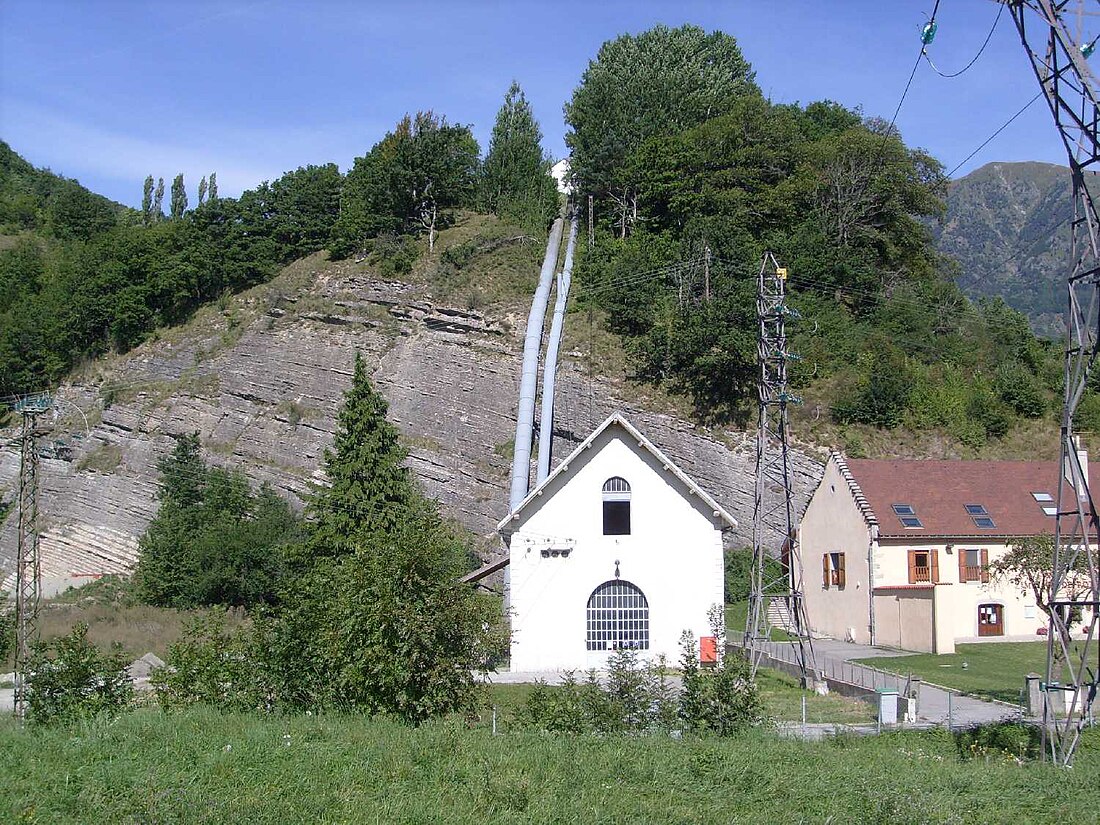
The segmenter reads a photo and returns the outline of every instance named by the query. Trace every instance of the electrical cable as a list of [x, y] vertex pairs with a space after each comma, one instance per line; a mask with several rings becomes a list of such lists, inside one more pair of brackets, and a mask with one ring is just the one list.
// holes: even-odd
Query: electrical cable
[[998, 128], [949, 172], [946, 177], [950, 178], [963, 166], [968, 162], [992, 141], [1042, 96], [1044, 92], [1040, 91], [1033, 97], [1029, 101]]
[[938, 68], [927, 53], [927, 50], [922, 50], [922, 54], [925, 58], [932, 69], [940, 76], [946, 78], [954, 78], [960, 76], [972, 67], [981, 56], [988, 45], [996, 29], [1006, 4], [1001, 3], [993, 24], [980, 48], [973, 58], [963, 68], [956, 72], [952, 73], [944, 73]]

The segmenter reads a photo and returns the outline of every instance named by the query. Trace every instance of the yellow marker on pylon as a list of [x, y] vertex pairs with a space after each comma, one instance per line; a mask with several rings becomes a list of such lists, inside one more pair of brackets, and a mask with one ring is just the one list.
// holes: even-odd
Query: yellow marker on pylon
[[786, 267], [781, 267], [776, 269], [776, 275], [779, 279], [784, 280], [788, 277], [788, 271]]

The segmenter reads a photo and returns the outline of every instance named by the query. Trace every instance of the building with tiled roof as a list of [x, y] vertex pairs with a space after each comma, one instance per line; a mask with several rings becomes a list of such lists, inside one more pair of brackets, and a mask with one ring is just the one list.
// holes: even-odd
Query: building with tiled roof
[[[834, 452], [798, 528], [804, 571], [804, 594], [810, 626], [815, 633], [841, 639], [937, 653], [953, 653], [956, 643], [998, 639], [1036, 640], [1046, 630], [1046, 619], [1031, 595], [989, 578], [988, 565], [1011, 547], [1014, 538], [1054, 533], [1059, 483], [1068, 499], [1074, 494], [1055, 461], [955, 461], [846, 459]], [[1081, 454], [1090, 489], [1095, 489], [1095, 474], [1089, 473], [1087, 457]]]

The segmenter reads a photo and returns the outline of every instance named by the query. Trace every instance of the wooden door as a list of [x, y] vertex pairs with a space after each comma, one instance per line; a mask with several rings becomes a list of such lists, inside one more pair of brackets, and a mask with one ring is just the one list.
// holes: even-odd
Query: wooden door
[[990, 636], [999, 636], [1004, 635], [1003, 620], [1003, 606], [998, 604], [983, 604], [978, 606], [978, 633], [979, 637]]

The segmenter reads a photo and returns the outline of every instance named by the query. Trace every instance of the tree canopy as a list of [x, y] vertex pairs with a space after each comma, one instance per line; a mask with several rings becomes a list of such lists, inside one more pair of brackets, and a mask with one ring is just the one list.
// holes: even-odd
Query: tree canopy
[[623, 35], [602, 45], [595, 59], [590, 62], [564, 111], [570, 130], [565, 139], [571, 151], [571, 169], [583, 192], [601, 195], [631, 182], [622, 176], [628, 157], [650, 138], [675, 134], [728, 112], [738, 97], [760, 95], [752, 72], [733, 37], [721, 32], [707, 33], [699, 27], [687, 25], [674, 29], [660, 24], [638, 35]]
[[557, 213], [558, 199], [556, 183], [550, 174], [550, 160], [544, 154], [541, 143], [542, 134], [529, 103], [518, 83], [513, 81], [497, 114], [482, 172], [482, 203], [487, 210], [540, 230], [544, 229]]
[[479, 147], [468, 126], [448, 124], [446, 118], [429, 111], [406, 116], [365, 156], [356, 158], [344, 184], [339, 217], [334, 233], [333, 254], [345, 256], [364, 248], [371, 239], [382, 233], [427, 233], [431, 248], [437, 230], [446, 220], [445, 210], [472, 205], [475, 197], [479, 170]]

